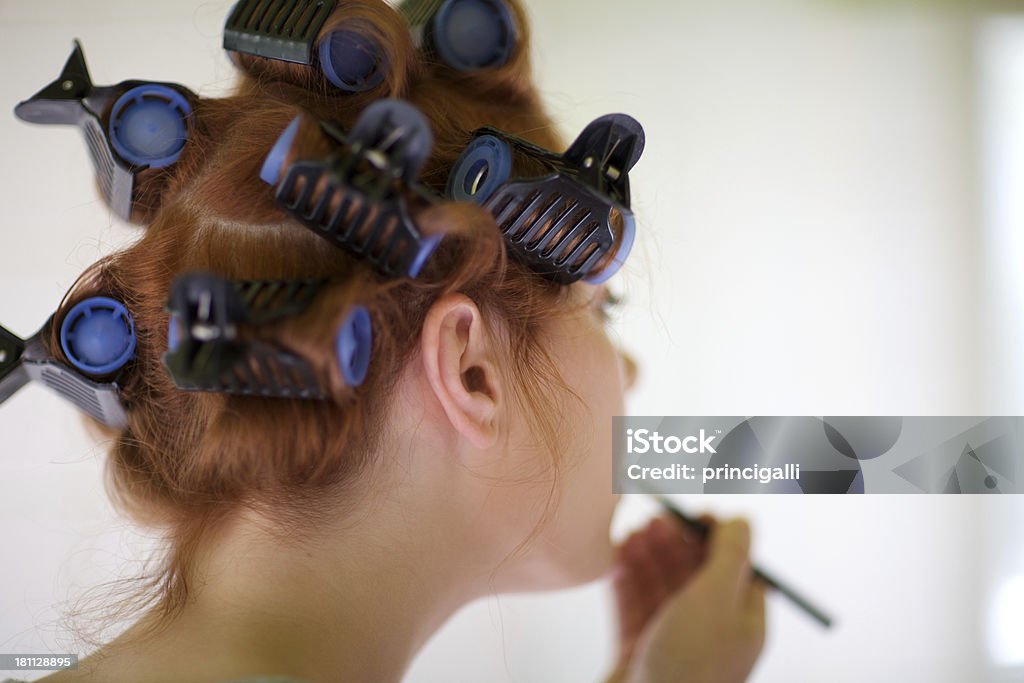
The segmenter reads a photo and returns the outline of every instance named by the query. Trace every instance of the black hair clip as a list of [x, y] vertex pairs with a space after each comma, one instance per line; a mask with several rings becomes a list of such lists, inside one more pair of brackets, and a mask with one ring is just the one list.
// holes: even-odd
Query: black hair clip
[[337, 150], [325, 158], [296, 160], [282, 173], [286, 158], [297, 134], [300, 118], [293, 120], [272, 148], [261, 171], [261, 179], [275, 187], [275, 199], [287, 212], [323, 238], [359, 257], [367, 259], [384, 275], [416, 277], [442, 239], [442, 235], [422, 236], [411, 218], [405, 192], [410, 192], [417, 203], [427, 206], [439, 200], [434, 194], [417, 183], [416, 179], [432, 148], [433, 138], [427, 120], [414, 106], [400, 100], [388, 99], [375, 102], [362, 112], [350, 134], [325, 121], [320, 127], [335, 143]]
[[[631, 210], [628, 172], [642, 155], [645, 139], [643, 128], [635, 119], [621, 113], [602, 117], [589, 124], [564, 154], [560, 155], [491, 127], [479, 129], [452, 169], [448, 184], [448, 195], [455, 200], [468, 200], [481, 204], [491, 212], [503, 234], [522, 259], [536, 271], [565, 285], [580, 279], [598, 285], [612, 276], [625, 263], [635, 238], [635, 220]], [[550, 173], [529, 178], [513, 177], [513, 150], [540, 162]], [[616, 231], [616, 214], [622, 223]]]
[[510, 60], [518, 39], [518, 31], [512, 9], [502, 0], [405, 0], [398, 8], [410, 27], [415, 43], [429, 55], [434, 56], [456, 71], [469, 72], [502, 66]]
[[53, 358], [41, 341], [44, 334], [54, 323], [52, 315], [40, 330], [26, 341], [0, 326], [0, 403], [4, 402], [30, 381], [39, 381], [92, 417], [114, 428], [124, 428], [127, 424], [127, 416], [121, 399], [118, 381], [122, 372], [135, 355], [136, 337], [131, 315], [121, 303], [106, 297], [92, 297], [79, 303], [68, 312], [61, 323], [60, 341], [70, 365]]
[[386, 54], [377, 43], [363, 32], [348, 28], [335, 29], [321, 41], [318, 49], [314, 50], [317, 37], [336, 5], [335, 0], [240, 0], [231, 11], [224, 29], [223, 49], [265, 58], [319, 67], [330, 82], [340, 89], [351, 92], [363, 92], [374, 88], [383, 81], [387, 70]]
[[[179, 276], [172, 285], [167, 310], [171, 315], [168, 334], [168, 350], [161, 359], [178, 387], [183, 390], [217, 392], [268, 397], [311, 399], [325, 399], [329, 396], [317, 379], [312, 368], [305, 359], [260, 340], [244, 341], [240, 334], [242, 325], [257, 326], [301, 313], [322, 289], [326, 280], [250, 280], [230, 281], [210, 273], [194, 272]], [[368, 369], [372, 344], [372, 326], [368, 310], [358, 305], [353, 307], [339, 327], [335, 341], [339, 367], [346, 383], [353, 387], [362, 384]]]
[[129, 221], [136, 192], [135, 176], [146, 169], [167, 167], [177, 161], [187, 141], [194, 94], [179, 84], [130, 80], [111, 86], [93, 86], [81, 45], [76, 39], [73, 51], [58, 78], [31, 98], [18, 104], [14, 113], [21, 119], [31, 123], [74, 125], [81, 127], [104, 195], [115, 214]]

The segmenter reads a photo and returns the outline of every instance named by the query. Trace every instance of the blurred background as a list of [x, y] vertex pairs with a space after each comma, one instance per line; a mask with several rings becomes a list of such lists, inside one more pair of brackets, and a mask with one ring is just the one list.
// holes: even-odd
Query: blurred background
[[[637, 415], [1024, 415], [1024, 35], [1024, 3], [801, 0], [525, 0], [533, 21], [535, 69], [546, 102], [568, 140], [597, 115], [623, 110], [642, 121], [648, 149], [632, 175], [639, 244], [618, 284], [628, 303], [615, 328], [622, 343], [641, 362], [641, 376], [628, 408]], [[779, 598], [770, 598], [767, 647], [750, 680], [756, 683], [943, 683], [1024, 681], [1024, 500], [1019, 496], [702, 496], [677, 499], [693, 513], [746, 514], [754, 523], [754, 557], [837, 615], [837, 626], [827, 633]], [[235, 75], [219, 44], [230, 1], [54, 0], [45, 4], [0, 0], [0, 41], [3, 45], [0, 190], [6, 215], [0, 247], [0, 322], [24, 338], [35, 332], [85, 267], [138, 235], [114, 219], [94, 191], [92, 169], [77, 129], [29, 127], [13, 118], [12, 107], [56, 77], [75, 37], [82, 39], [94, 80], [102, 85], [130, 78], [181, 82], [205, 97], [225, 93]], [[89, 441], [73, 408], [33, 385], [0, 409], [0, 520], [6, 561], [0, 564], [0, 652], [64, 652], [76, 649], [58, 619], [68, 602], [100, 582], [133, 575], [155, 539], [116, 518], [101, 486], [102, 450]], [[600, 681], [614, 659], [614, 619], [607, 585], [599, 583], [564, 593], [494, 598], [466, 608], [431, 641], [407, 676], [408, 683]], [[655, 507], [642, 497], [626, 497], [614, 524], [618, 537], [643, 522]]]

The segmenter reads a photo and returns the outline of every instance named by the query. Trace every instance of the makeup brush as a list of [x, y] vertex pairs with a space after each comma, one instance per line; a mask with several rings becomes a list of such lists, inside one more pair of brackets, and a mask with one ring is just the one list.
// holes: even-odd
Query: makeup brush
[[[833, 619], [796, 592], [759, 568], [753, 566], [753, 575], [785, 596], [797, 606], [827, 628], [831, 628]], [[682, 523], [697, 533], [702, 540], [706, 539], [711, 530], [709, 525], [699, 520], [686, 515], [667, 499], [657, 494], [651, 494], [665, 510]]]

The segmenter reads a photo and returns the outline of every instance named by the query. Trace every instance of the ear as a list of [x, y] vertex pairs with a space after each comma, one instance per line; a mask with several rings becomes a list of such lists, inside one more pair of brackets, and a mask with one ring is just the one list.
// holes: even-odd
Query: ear
[[421, 344], [422, 360], [431, 388], [454, 428], [481, 450], [494, 445], [498, 435], [498, 421], [503, 394], [495, 360], [496, 350], [487, 335], [481, 313], [474, 302], [463, 294], [446, 294], [432, 305], [424, 321]]

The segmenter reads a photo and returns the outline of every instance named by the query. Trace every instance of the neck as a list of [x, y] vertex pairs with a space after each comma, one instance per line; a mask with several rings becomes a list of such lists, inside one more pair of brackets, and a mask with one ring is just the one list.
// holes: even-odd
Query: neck
[[[491, 565], [480, 555], [484, 544], [472, 534], [471, 516], [460, 510], [438, 508], [437, 502], [445, 497], [426, 493], [420, 482], [375, 491], [373, 499], [345, 518], [345, 523], [317, 535], [318, 540], [290, 548], [260, 529], [259, 519], [244, 516], [224, 532], [201, 558], [189, 601], [180, 614], [142, 642], [135, 636], [156, 620], [149, 614], [101, 652], [98, 666], [107, 666], [101, 680], [164, 681], [169, 680], [222, 681], [245, 676], [284, 674], [314, 682], [344, 680], [400, 681], [408, 665], [429, 637], [461, 606], [486, 592]], [[409, 497], [433, 496], [431, 508]], [[408, 510], [430, 511], [427, 516], [412, 516]]]

